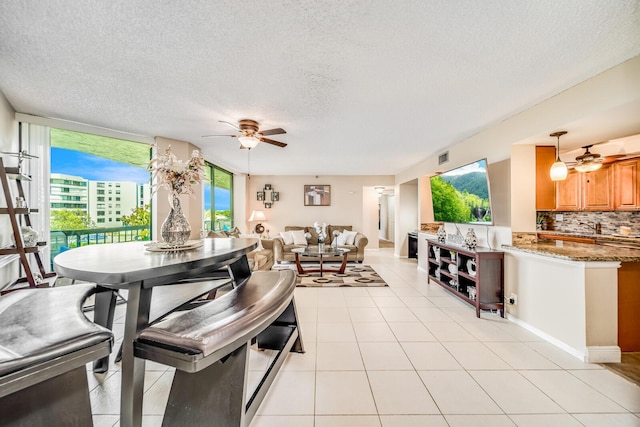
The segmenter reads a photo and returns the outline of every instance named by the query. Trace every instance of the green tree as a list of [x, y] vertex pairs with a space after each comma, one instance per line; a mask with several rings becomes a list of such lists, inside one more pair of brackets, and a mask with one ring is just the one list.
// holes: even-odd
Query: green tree
[[92, 228], [93, 226], [90, 217], [84, 211], [77, 209], [62, 209], [60, 210], [52, 210], [51, 215], [50, 224], [51, 230], [76, 230]]
[[458, 222], [467, 222], [470, 215], [470, 209], [459, 196], [459, 192], [449, 183], [444, 181], [441, 177], [437, 176], [430, 179], [433, 200], [434, 216], [435, 221]]
[[[122, 215], [121, 220], [125, 225], [134, 226], [146, 226], [151, 224], [151, 217], [150, 206], [151, 205], [147, 204], [142, 207], [137, 207], [133, 209], [130, 215]], [[150, 240], [150, 229], [140, 230], [140, 240]]]
[[142, 207], [137, 207], [132, 210], [130, 215], [123, 215], [120, 220], [126, 225], [135, 226], [146, 225], [150, 225], [151, 219], [150, 206], [151, 205], [147, 204]]

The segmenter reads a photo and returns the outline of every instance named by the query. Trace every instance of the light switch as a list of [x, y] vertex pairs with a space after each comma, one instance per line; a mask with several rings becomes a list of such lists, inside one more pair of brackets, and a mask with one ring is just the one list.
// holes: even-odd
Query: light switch
[[563, 222], [563, 214], [556, 214], [555, 217], [555, 221], [558, 222]]

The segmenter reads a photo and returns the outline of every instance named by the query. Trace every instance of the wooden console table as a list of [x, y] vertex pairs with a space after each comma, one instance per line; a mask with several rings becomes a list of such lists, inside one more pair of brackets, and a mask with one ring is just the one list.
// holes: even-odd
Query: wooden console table
[[438, 284], [448, 291], [475, 307], [477, 317], [480, 317], [480, 309], [495, 309], [500, 311], [500, 315], [504, 318], [504, 252], [479, 247], [474, 250], [427, 239], [428, 269], [428, 283], [432, 281]]

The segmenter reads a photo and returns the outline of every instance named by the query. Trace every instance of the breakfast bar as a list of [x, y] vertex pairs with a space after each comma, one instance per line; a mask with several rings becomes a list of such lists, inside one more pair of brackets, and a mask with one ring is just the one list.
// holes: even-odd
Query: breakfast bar
[[514, 239], [514, 244], [502, 246], [506, 253], [506, 296], [517, 294], [517, 304], [509, 306], [510, 319], [586, 362], [619, 362], [630, 329], [640, 321], [637, 310], [627, 310], [630, 296], [637, 299], [639, 282], [640, 250], [622, 241], [603, 244], [537, 238], [526, 242]]

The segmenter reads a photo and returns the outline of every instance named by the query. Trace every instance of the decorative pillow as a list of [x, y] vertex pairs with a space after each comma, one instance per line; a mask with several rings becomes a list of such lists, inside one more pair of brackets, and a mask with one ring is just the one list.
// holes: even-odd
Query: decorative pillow
[[344, 231], [336, 237], [338, 246], [344, 246], [346, 243], [347, 236], [347, 232], [346, 230]]
[[229, 237], [234, 237], [238, 238], [240, 235], [240, 230], [236, 227], [233, 228], [233, 229], [228, 232]]
[[343, 234], [346, 234], [346, 240], [345, 244], [348, 245], [354, 245], [355, 241], [355, 238], [358, 232], [345, 230], [344, 229]]
[[290, 245], [294, 243], [294, 239], [292, 234], [290, 231], [286, 231], [284, 232], [280, 232], [280, 236], [281, 236], [283, 240], [285, 245]]
[[303, 230], [293, 230], [289, 232], [293, 238], [293, 244], [298, 245], [308, 245], [307, 240], [305, 236], [305, 231]]

